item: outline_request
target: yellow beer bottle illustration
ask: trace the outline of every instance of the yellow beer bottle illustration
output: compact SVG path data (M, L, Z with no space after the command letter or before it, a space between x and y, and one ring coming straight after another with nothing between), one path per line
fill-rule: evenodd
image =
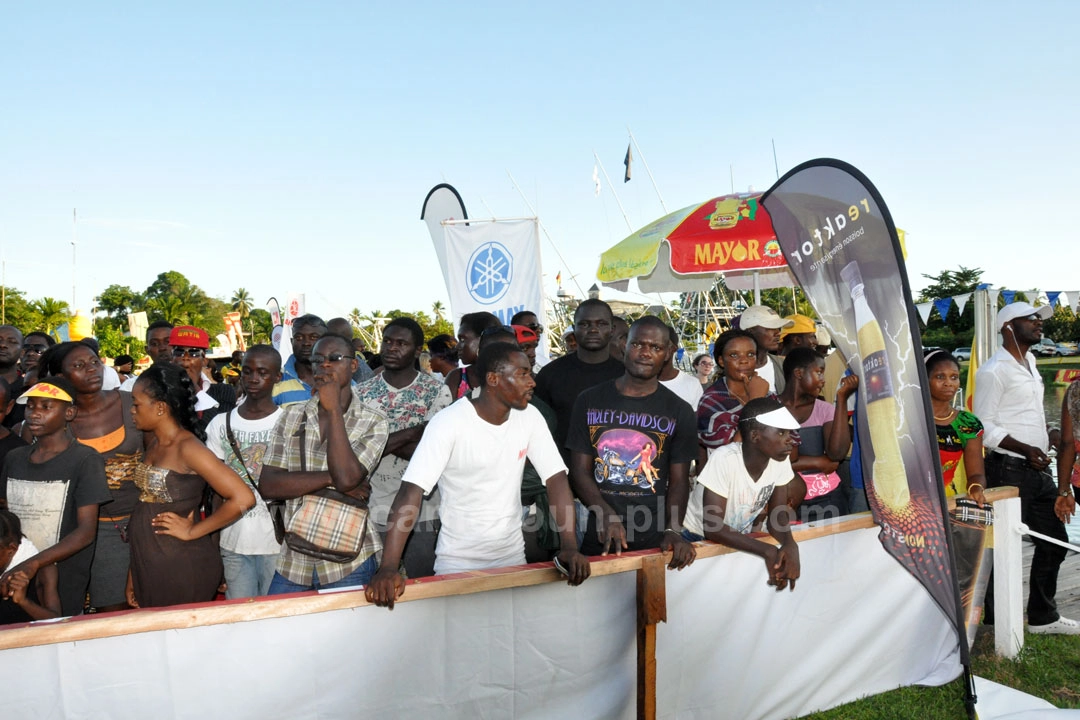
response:
M864 296L864 284L857 262L851 262L841 270L841 276L848 285L854 307L858 348L863 367L863 376L859 385L865 391L867 420L874 457L872 472L875 493L894 513L901 510L910 503L910 493L898 439L899 427L899 415L897 401L894 395L892 380L883 332Z

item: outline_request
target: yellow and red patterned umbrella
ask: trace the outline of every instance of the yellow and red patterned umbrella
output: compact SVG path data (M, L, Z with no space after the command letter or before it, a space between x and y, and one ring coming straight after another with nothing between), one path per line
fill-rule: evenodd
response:
M645 292L708 290L719 273L724 273L729 282L738 276L760 273L770 279L759 287L793 284L767 212L759 202L761 192L721 196L674 212L648 225L603 253L597 275L601 282L611 286L625 288L630 278L637 278L640 289Z

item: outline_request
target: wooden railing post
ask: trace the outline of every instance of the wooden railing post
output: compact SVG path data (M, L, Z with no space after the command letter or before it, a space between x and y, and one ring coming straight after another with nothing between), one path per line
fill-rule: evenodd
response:
M660 622L666 622L666 566L668 559L664 554L645 556L637 573L637 717L641 720L654 720L656 716L656 625Z

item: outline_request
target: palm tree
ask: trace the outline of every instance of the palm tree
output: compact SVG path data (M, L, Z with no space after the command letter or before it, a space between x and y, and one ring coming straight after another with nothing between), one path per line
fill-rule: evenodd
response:
M364 316L359 309L354 307L348 314L348 319L351 324L355 327L359 327Z
M183 302L180 298L174 295L170 295L165 297L153 298L147 302L147 306L156 314L160 315L160 319L165 320L173 324L184 324L184 314L185 310Z
M432 306L432 309L437 322L444 319L445 305L440 301L435 301Z
M250 321L251 301L250 293L245 288L239 288L234 293L232 297L232 310L240 313L241 320L241 324L245 319L249 319L249 334L252 338L252 342L254 342L253 332L254 333L253 325Z
M58 327L69 320L70 316L68 302L46 297L31 303L31 308L36 317L36 324L38 328L50 334Z

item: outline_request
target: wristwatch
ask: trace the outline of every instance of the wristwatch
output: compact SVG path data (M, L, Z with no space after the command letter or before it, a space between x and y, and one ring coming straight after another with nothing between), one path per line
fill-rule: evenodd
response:
M1073 491L1070 486L1070 488L1059 489L1059 497L1069 497L1073 496Z

